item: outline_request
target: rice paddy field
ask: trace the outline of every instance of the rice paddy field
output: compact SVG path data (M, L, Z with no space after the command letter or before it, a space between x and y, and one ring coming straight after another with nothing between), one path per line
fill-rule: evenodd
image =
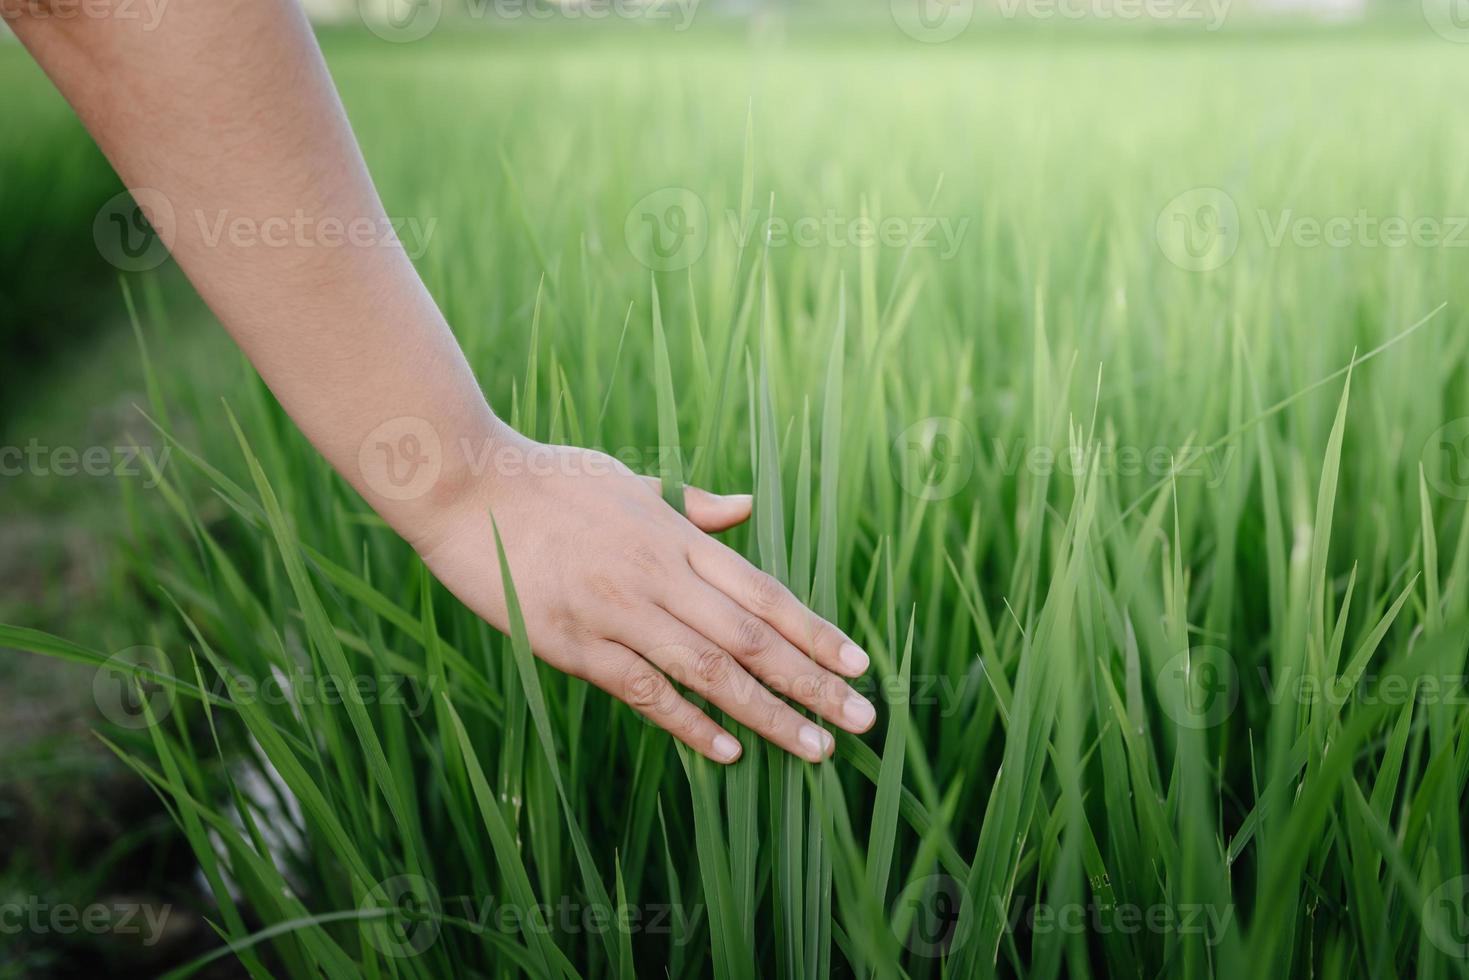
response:
M158 800L189 861L169 900L208 921L210 941L171 975L362 977L1460 977L1469 965L1469 864L1463 815L1469 778L1469 227L1469 129L1456 120L1469 77L1467 51L1425 28L1036 31L978 22L950 43L922 44L884 20L833 31L796 18L667 29L447 30L408 45L328 30L322 44L386 206L499 413L534 438L600 447L640 470L757 496L754 522L725 537L869 650L877 726L813 767L741 733L744 758L725 768L691 755L617 701L545 666L465 610L310 448L170 266L101 276L91 287L136 376L138 477L112 480L100 537L109 564L85 615L46 617L11 602L0 644L76 664L67 675L97 694L96 736ZM26 127L85 157L85 136L13 45L0 64ZM20 977L58 937L24 931L0 936ZM83 232L115 189L102 180L74 207ZM47 177L8 145L6 172L32 188ZM11 408L3 442L23 446L34 411ZM76 484L55 480L34 500L51 507Z

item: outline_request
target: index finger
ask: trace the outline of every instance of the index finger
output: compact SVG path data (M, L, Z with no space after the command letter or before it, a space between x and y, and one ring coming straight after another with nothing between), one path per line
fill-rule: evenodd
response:
M729 547L705 535L695 535L689 547L689 565L701 579L732 598L748 611L769 623L792 644L824 667L850 677L856 677L865 672L871 662L869 656L842 631L806 607L776 578L756 568Z

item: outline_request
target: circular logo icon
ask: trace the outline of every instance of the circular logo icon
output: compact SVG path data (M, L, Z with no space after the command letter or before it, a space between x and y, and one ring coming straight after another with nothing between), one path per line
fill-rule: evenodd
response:
M150 675L155 674L172 675L172 667L163 651L151 646L135 646L120 651L107 659L94 676L92 685L94 700L102 715L119 727L132 730L141 730L166 718L173 709L173 693Z
M141 272L156 268L167 259L175 238L176 218L171 202L159 191L148 188L134 188L113 196L97 212L93 225L94 242L101 256L113 266L125 272Z
M1437 429L1424 444L1420 459L1429 485L1439 493L1452 499L1469 500L1469 417L1462 417L1451 421Z
M625 239L630 251L640 263L651 270L664 272L682 270L692 265L702 256L709 239L709 216L703 201L694 191L680 187L667 187L655 191L641 198L627 214L624 226Z
M443 452L438 432L427 420L409 415L391 419L376 427L361 443L358 460L360 472L366 485L375 493L389 500L404 501L419 498L434 486L442 470Z
M1469 43L1469 0L1421 0L1421 10L1425 20L1433 31L1441 37L1455 43Z
M1232 257L1238 245L1240 233L1239 211L1231 196L1219 188L1201 187L1185 191L1168 202L1158 215L1155 225L1155 236L1161 251L1168 260L1181 269L1194 272L1208 271L1221 267Z
M1179 726L1194 729L1206 729L1223 723L1232 713L1238 701L1239 687L1237 671L1232 657L1223 649L1211 646L1194 646L1175 655L1160 670L1157 677L1157 692L1162 710Z
M440 901L437 891L429 881L419 875L399 875L380 882L366 894L358 911L382 913L365 921L368 942L383 955L392 958L407 958L419 955L433 945L440 932Z
M953 497L967 485L975 467L975 440L966 426L957 419L949 417L929 417L910 425L898 435L892 446L892 465L896 479L908 494L927 500L943 500Z
M892 19L903 33L916 40L926 43L942 43L953 39L964 31L972 19L975 5L974 0L889 0Z
M1424 928L1431 942L1447 955L1457 958L1469 958L1469 875L1460 875L1443 883L1425 898L1421 917Z
M358 15L368 30L380 38L395 43L406 43L421 39L433 31L440 21L443 11L443 0L357 0Z
M906 934L897 937L908 950L916 955L931 958L946 957L961 948L973 932L973 907L962 884L949 875L940 873L914 880L905 887L899 896L894 911L894 922L907 921Z

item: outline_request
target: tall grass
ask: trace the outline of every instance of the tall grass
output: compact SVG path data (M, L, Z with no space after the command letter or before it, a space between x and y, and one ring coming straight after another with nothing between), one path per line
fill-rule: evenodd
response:
M200 432L157 478L172 523L160 527L141 501L120 517L133 575L151 605L131 640L163 652L136 672L141 716L99 733L164 801L198 856L222 950L256 976L959 976L1464 975L1468 884L1462 811L1469 770L1464 662L1469 591L1469 487L1433 433L1469 411L1465 390L1466 284L1456 247L1272 244L1259 214L1452 217L1466 200L1465 129L1443 124L1446 97L1467 79L1460 53L1428 39L1238 40L906 47L894 40L792 41L767 49L692 35L658 46L644 39L454 43L394 52L344 43L328 51L391 214L437 220L420 265L498 408L529 435L623 451L666 482L756 489L755 520L729 539L869 649L880 724L813 768L741 734L745 757L724 769L682 750L620 705L533 660L520 625L503 638L457 604L306 445L260 384L244 371L225 394L157 369L146 411L167 432L183 417ZM1238 250L1215 269L1181 269L1154 232L1171 198L1194 187L1222 188L1239 208ZM669 186L690 191L709 215L707 246L691 265L652 273L636 260L639 199ZM899 241L865 247L823 229L811 245L760 233L762 220L964 221L955 252ZM0 642L125 673L112 649L5 626ZM166 300L142 305L139 334L158 351Z

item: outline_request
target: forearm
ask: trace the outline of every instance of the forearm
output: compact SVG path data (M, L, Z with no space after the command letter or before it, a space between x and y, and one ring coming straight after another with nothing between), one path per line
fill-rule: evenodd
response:
M502 433L447 325L391 229L312 35L298 6L290 0L173 0L152 30L140 19L82 17L63 20L22 15L9 23L77 111L128 187L157 191L173 213L166 237L177 262L309 439L391 524L411 536L424 533L426 520L463 481L465 454L449 450L467 443L480 452ZM401 437L424 427L415 421L381 428L393 419L423 419L440 441L440 479L396 484L380 468L409 461L394 457Z

